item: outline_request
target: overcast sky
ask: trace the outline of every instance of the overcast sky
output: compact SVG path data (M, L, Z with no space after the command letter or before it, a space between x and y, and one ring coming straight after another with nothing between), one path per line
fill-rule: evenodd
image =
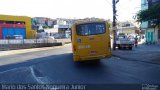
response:
M111 19L112 21L112 0L0 0L0 14L19 15L34 17L41 17L60 18L79 18L94 17L107 19ZM121 21L128 20L132 20L133 15L140 9L140 2L142 0L120 0L118 4L117 3L118 16L118 20Z

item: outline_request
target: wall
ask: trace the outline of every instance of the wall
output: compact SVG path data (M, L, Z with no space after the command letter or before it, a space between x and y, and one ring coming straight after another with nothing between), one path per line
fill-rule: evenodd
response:
M135 34L135 30L130 29L126 29L122 31L124 32L122 33L129 34Z
M21 24L22 25L16 24L0 24L0 39L2 39L3 33L2 35L3 31L3 28L25 28L25 25ZM25 34L25 36L26 36L26 35Z

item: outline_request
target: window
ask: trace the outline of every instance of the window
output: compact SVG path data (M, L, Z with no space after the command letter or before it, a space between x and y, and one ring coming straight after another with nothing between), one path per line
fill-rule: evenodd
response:
M91 23L87 24L81 24L76 26L78 36L79 35L85 36L88 35L93 35L102 34L106 32L105 27L106 29L105 24L106 23Z

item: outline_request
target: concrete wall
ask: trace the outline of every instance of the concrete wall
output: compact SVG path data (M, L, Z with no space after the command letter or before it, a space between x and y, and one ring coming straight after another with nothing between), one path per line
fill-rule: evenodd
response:
M131 30L127 29L125 29L124 28L123 33L128 34L135 34L135 30L129 29Z
M71 39L56 39L56 42L48 42L48 40L44 40L46 41L39 39L35 40L37 39L27 39L29 40L25 39L27 40L0 40L0 51L6 50L10 50L23 49L32 48L47 47L58 46L63 45L69 43L71 43Z

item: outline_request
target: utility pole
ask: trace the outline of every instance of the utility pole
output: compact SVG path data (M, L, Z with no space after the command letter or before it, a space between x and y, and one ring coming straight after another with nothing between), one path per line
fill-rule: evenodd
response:
M117 33L116 20L116 15L117 17L116 12L117 12L116 8L116 4L120 1L118 0L112 0L113 8L113 27L112 25L113 33L113 50L116 50L116 41Z

